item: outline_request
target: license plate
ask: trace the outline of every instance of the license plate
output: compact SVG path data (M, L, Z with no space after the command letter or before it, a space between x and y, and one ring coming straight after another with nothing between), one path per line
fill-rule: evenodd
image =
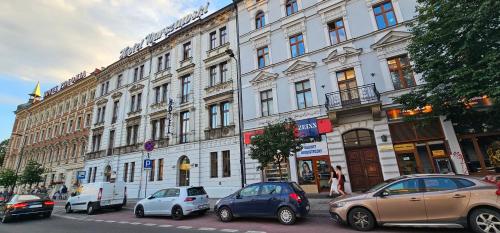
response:
M198 208L200 209L204 209L208 208L208 205L199 205Z
M29 208L41 208L42 207L41 203L40 205L30 205Z

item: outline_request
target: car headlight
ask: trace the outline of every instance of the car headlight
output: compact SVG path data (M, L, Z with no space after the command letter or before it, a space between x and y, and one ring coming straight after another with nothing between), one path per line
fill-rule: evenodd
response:
M339 208L343 207L348 203L344 202L336 202L338 203L333 203L332 206L334 208Z

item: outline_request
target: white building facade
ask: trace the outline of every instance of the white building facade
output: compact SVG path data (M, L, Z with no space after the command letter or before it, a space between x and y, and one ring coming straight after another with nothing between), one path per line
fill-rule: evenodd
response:
M231 5L206 16L208 4L172 25L159 32L158 37L149 47L135 46L121 59L103 70L98 76L97 96L91 134L85 160L86 182L108 181L113 180L126 182L128 198L142 198L166 187L183 186L204 186L210 197L222 197L234 192L242 186L241 178L238 115L237 63L227 50L237 51L236 14ZM143 148L146 141L154 141L155 149L149 153ZM152 170L144 170L143 162L149 158L152 162ZM147 38L139 44L149 43Z
M401 111L400 106L391 99L408 92L421 83L420 75L411 70L406 49L410 36L407 25L415 16L416 1L388 0L240 0L237 4L241 60L242 96L246 157L246 183L278 179L276 167L269 166L262 172L257 169L260 165L248 156L251 136L259 133L266 124L290 118L296 120L299 126L309 124L315 128L313 135L309 135L304 151L291 157L283 172L288 180L297 181L308 193L329 192L330 167L340 165L347 179L346 188L347 192L365 189L383 180L404 174L423 173L468 173L461 156L454 156L461 153L452 124L442 118L425 123L403 121L401 115L433 111L428 106L412 111Z

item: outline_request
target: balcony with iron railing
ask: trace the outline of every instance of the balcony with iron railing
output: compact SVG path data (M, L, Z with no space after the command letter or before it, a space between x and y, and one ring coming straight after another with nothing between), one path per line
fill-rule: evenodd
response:
M380 95L374 83L329 93L326 94L325 106L329 114L329 116L333 121L337 121L337 113L342 112L354 111L358 111L366 109L370 109L372 113L374 118L380 118L380 110L381 106Z

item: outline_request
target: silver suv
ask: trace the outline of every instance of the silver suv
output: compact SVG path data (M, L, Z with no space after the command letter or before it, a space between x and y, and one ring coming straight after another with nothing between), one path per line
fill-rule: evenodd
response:
M209 198L203 187L176 187L174 188L168 188L157 191L149 197L140 201L135 205L134 210L135 216L139 218L146 216L171 216L175 220L179 220L188 215L197 214L203 215L210 209Z

